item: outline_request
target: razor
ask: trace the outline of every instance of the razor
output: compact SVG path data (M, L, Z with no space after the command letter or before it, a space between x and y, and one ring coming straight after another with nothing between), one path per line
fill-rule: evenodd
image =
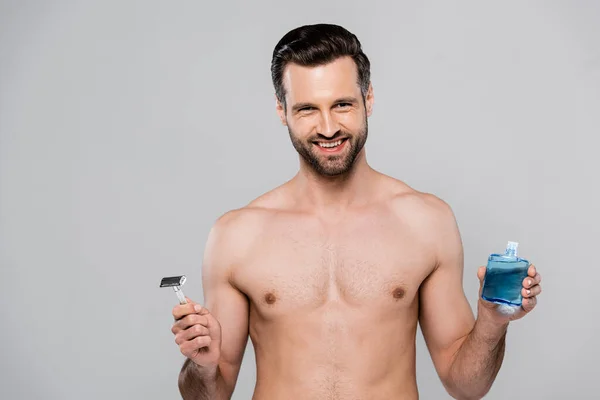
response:
M168 287L172 287L176 294L179 300L179 304L186 304L187 302L182 290L181 289L186 280L186 275L181 276L165 277L161 279L160 288Z

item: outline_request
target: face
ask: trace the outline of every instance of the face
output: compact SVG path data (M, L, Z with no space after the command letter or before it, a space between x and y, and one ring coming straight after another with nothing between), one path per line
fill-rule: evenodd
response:
M354 61L349 57L343 57L323 66L305 67L294 64L287 65L283 78L283 83L286 90L286 108L277 101L277 110L283 124L287 126L293 146L308 166L320 175L329 176L337 176L347 173L352 167L357 157L361 152L367 139L368 129L367 118L372 113L373 96L371 86L364 101L357 80L357 71Z

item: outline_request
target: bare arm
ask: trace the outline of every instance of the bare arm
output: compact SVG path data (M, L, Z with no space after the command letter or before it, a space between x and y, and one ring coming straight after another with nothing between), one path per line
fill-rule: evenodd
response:
M246 296L233 286L230 277L231 267L238 262L244 253L245 242L239 231L242 227L235 211L220 218L210 232L205 251L202 270L205 307L200 313L206 316L212 339L209 348L199 349L205 353L199 356L201 361L188 358L183 365L179 379L179 389L184 399L205 400L213 400L230 399L235 387L248 337L248 302ZM214 359L207 357L212 351L216 351ZM216 329L220 332L214 335ZM201 360L207 360L206 364Z
M487 318L485 313L479 313L476 321L463 290L463 250L460 236L453 213L445 203L437 200L433 202L435 226L434 230L437 258L437 267L422 285L420 295L421 306L420 313L420 322L423 334L437 371L448 393L456 399L480 399L489 391L503 362L505 337L508 324L500 324L491 318Z

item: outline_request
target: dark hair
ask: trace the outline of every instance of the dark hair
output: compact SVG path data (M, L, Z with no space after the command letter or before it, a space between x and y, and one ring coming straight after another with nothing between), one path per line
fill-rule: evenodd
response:
M350 56L356 64L358 73L358 82L363 98L366 96L370 82L370 61L362 50L361 44L356 36L341 26L330 24L316 24L302 26L294 29L284 35L274 48L271 66L271 75L277 98L285 107L285 89L283 85L283 74L287 64L294 63L303 66L314 66L323 65L345 56Z

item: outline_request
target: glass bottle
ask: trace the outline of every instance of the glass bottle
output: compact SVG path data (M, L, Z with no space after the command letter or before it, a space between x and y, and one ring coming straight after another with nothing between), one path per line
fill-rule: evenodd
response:
M508 306L519 307L522 305L522 295L523 281L527 277L530 264L528 260L518 257L518 242L508 242L506 249L504 254L491 254L488 259L482 292L482 298L487 301Z

